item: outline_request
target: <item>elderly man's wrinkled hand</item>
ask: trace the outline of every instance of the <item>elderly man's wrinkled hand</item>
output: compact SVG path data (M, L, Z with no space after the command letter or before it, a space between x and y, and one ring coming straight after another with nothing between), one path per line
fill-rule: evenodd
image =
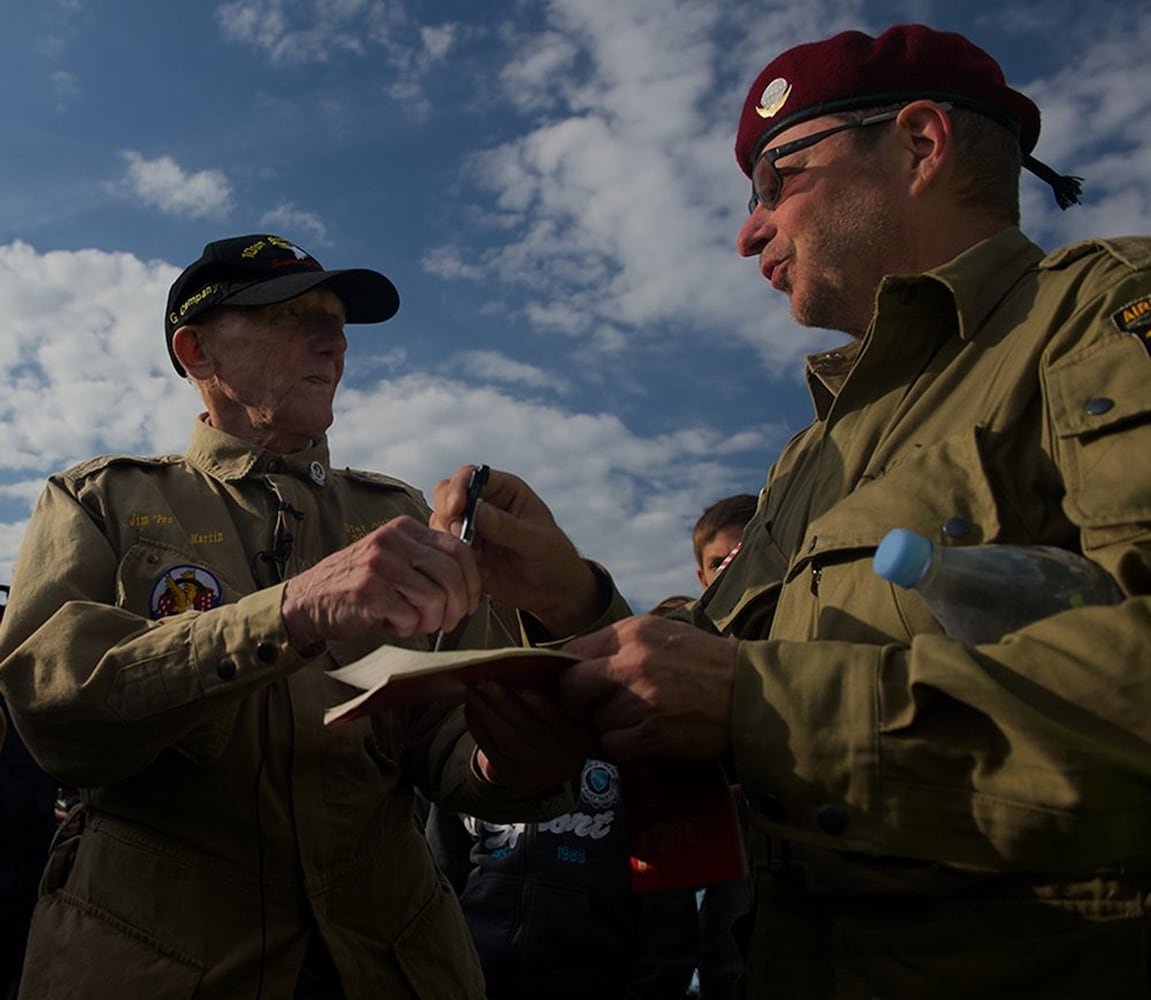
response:
M293 647L303 651L328 640L352 638L380 625L394 638L451 629L477 609L481 594L479 573L470 549L461 542L410 517L400 516L287 581L281 611Z

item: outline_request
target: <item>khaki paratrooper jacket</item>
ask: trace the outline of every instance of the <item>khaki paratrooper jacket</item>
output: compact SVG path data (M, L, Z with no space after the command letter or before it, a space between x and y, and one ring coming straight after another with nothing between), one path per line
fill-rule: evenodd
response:
M772 469L739 553L700 602L698 621L741 638L733 711L734 768L753 812L758 921L748 970L751 997L1144 997L1150 995L1151 787L1151 261L1151 238L1087 241L1046 255L1012 227L926 275L886 278L863 341L809 358L808 378L817 418L789 442ZM943 545L998 543L1057 545L1085 553L1112 573L1129 597L1121 605L1076 609L1033 624L991 645L968 648L946 636L915 592L897 589L874 574L870 559L886 531L911 528Z
M382 633L339 644L310 659L292 650L280 615L283 580L401 514L426 520L428 509L416 490L387 477L330 467L326 442L287 457L258 450L199 421L187 454L153 459L114 457L94 460L51 478L29 523L1 636L0 684L22 735L43 766L63 784L79 786L90 815L78 842L56 851L46 874L29 942L21 995L40 1000L71 998L291 997L309 939L318 934L330 953L347 998L475 998L483 995L482 975L457 901L435 866L413 816L413 787L450 808L500 821L544 818L570 809L570 794L527 802L510 797L478 777L460 708L409 707L325 729L323 711L355 693L324 674L384 642ZM487 610L471 619L460 645L503 645L518 642Z

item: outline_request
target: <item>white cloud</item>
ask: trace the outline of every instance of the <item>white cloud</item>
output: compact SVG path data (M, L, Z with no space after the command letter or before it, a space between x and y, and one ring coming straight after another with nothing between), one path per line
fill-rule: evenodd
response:
M177 271L168 264L142 261L131 255L93 250L39 252L23 242L0 244L0 312L5 318L5 335L0 340L0 380L6 387L0 398L0 421L6 429L0 445L0 512L0 581L9 580L20 532L47 475L94 455L108 453L156 453L181 448L199 404L192 391L176 380L163 347L163 316L167 290Z
M53 92L57 97L64 99L73 97L80 93L76 78L72 73L62 70L58 70L51 74L50 81Z
M1141 65L1151 44L1151 20L1137 9L1120 8L1107 18L1091 18L1075 31L1079 41L1073 58L1068 60L1056 76L1019 85L1042 109L1042 130L1036 156L1060 172L1081 175L1085 180L1083 204L1062 213L1054 208L1049 188L1033 179L1024 181L1022 192L1025 227L1059 242L1089 235L1118 235L1151 230L1151 138L1142 124L1151 117L1151 89L1134 83L1132 67Z
M39 253L24 242L0 245L0 311L5 317L5 336L0 341L0 379L7 389L0 397L0 419L7 429L0 447L0 469L47 471L102 451L164 450L182 442L186 416L197 409L190 394L173 393L173 377L164 347L163 319L167 290L177 270L160 262L146 263L128 254L88 250Z
M433 26L425 26L420 29L420 37L425 58L428 64L442 60L447 56L457 41L459 33L458 29L455 25L446 24Z
M428 73L441 64L460 41L461 27L452 23L420 24L406 12L402 4L378 0L237 0L217 6L216 18L226 41L254 47L274 65L294 66L326 63L335 59L384 52L392 76L381 88L410 118L423 119L431 114L432 106L424 94L423 82Z
M363 36L356 28L355 20L363 14L365 8L380 8L385 5L356 2L324 2L304 3L299 0L239 0L217 7L216 16L226 39L261 49L272 63L291 64L323 62L343 54L363 52ZM306 24L302 27L295 26L302 21Z
M456 246L441 246L425 252L421 260L421 266L426 272L448 279L458 278L476 281L482 279L486 270L474 262L465 261Z
M383 47L396 59L422 62L443 58L455 42L456 30L450 25L416 25L400 5L382 0L236 0L216 7L216 17L226 40L251 46L262 51L271 62L282 64L322 63L347 54L364 55L370 46Z
M23 520L13 523L0 523L0 583L8 584L11 580L13 567L15 563L27 521Z
M567 37L557 31L545 31L540 33L516 60L505 65L501 73L501 84L507 97L515 107L523 111L552 107L563 98L563 86L557 86L557 81L565 81L580 51Z
M548 25L532 36L513 33L513 54L500 75L507 101L520 111L546 111L546 117L514 139L479 152L463 165L463 173L493 195L497 212L486 235L496 241L494 249L443 248L430 256L443 276L485 281L501 296L507 288L521 301L518 317L540 331L573 335L603 328L615 332L602 346L618 351L621 336L633 341L706 334L755 346L768 365L793 367L802 351L785 300L758 281L753 265L738 259L734 247L747 191L731 155L732 132L749 74L735 73L732 48L721 39L740 36L739 57L776 50L839 26L854 13L856 4L818 2L801 7L770 2L750 20L745 5L729 1L703 5L688 0L558 0L548 6ZM447 263L467 261L453 271Z
M126 173L117 186L118 191L169 214L189 218L223 218L231 210L233 199L232 189L224 173L212 168L188 174L170 155L148 160L137 152L127 149L120 154L127 164Z
M564 394L571 391L571 384L559 375L514 359L495 351L470 351L454 357L447 369L459 373L468 382L485 381L535 390L539 389Z
M289 202L276 207L261 217L260 225L280 233L291 234L290 238L303 237L302 242L311 242L318 246L329 245L326 226L320 215L296 209L293 203Z

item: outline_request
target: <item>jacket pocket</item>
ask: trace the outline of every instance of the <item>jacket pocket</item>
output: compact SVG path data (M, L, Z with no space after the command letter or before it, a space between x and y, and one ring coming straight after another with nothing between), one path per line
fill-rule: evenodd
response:
M124 553L117 569L116 588L118 605L131 613L153 620L188 611L204 611L221 604L235 602L243 593L226 579L219 565L206 563L202 555L172 545L164 541L142 537Z
M866 643L906 642L913 633L939 631L938 624L915 592L898 588L879 578L872 569L872 555L887 532L898 527L914 531L941 545L972 545L999 540L1003 526L983 456L981 427L970 427L940 440L913 447L880 474L862 484L811 523L789 567L773 637L791 639L833 638Z
M1135 337L1125 336L1096 345L1063 360L1042 374L1058 462L1066 488L1065 508L1072 519L1084 529L1084 546L1089 549L1143 535L1151 514L1151 494L1143 471L1151 446L1151 360Z
M36 907L22 975L21 996L38 1000L103 1000L112 996L122 1000L143 1000L161 996L175 1000L193 997L204 974L203 965L154 939L142 931L68 893L58 892L42 897Z

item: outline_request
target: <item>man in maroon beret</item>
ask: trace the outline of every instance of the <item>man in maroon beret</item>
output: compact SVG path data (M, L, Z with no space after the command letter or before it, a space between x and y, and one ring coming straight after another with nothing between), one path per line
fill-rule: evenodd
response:
M750 801L756 913L747 970L747 997L1146 997L1150 995L1151 801L1151 487L1145 473L1151 438L1151 238L1089 240L1046 254L1017 229L1021 166L1051 185L1063 207L1078 199L1079 184L1034 159L1040 116L1031 101L1008 86L997 62L962 36L904 24L874 37L855 31L791 49L772 61L751 85L740 119L735 155L752 182L751 212L737 239L801 324L844 332L849 343L809 357L806 371L816 417L778 456L739 552L692 610L692 624L641 615L579 639L566 647L586 657L562 677L566 697L593 712L609 755L722 758ZM977 647L947 636L914 590L896 589L873 573L872 556L886 532L908 527L943 546L988 543L1056 546L1088 555L1115 576L1126 598L1112 607L1073 607ZM493 473L502 500L481 510L477 537L508 539L519 487ZM438 518L458 518L463 474L436 488Z

